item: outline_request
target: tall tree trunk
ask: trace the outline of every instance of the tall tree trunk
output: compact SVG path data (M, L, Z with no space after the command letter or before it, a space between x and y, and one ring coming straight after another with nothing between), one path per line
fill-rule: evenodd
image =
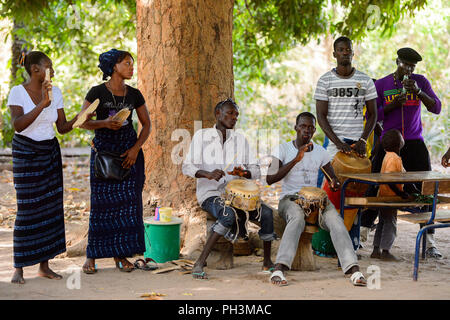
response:
M144 203L155 202L160 206L170 206L178 213L186 215L184 225L188 225L198 218L206 225L206 221L199 213L195 192L195 183L192 178L183 175L181 169L181 161L186 152L194 131L194 121L202 121L202 127L211 127L214 122L213 109L217 102L233 96L234 89L232 39L232 19L234 0L194 0L190 1L170 0L137 0L138 86L145 97L152 121L152 132L148 141L143 148L146 162L146 184L144 190ZM184 129L190 135L182 141L177 133L176 129ZM184 152L174 152L180 145L180 141L184 147ZM175 137L180 140L172 141L172 135L175 130Z
M23 27L23 24L19 23L18 23L14 20L13 24L12 33L13 40L11 50L12 55L11 60L11 70L10 83L10 87L12 87L17 84L17 71L19 70L20 66L21 54L23 45L26 44L26 41L22 39L19 39L15 31Z

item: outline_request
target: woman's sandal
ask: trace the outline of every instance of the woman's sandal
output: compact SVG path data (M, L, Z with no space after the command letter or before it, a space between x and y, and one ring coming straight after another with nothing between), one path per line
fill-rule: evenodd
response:
M132 265L128 265L124 266L120 260L115 260L116 268L117 268L122 272L130 272L134 270L136 268Z
M158 269L158 267L156 261L150 258L146 258L145 261L142 259L137 259L134 263L134 268L146 271L149 271ZM148 263L152 262L156 265L151 265Z
M355 286L366 286L367 284L367 282L363 274L359 271L357 271L352 274L350 278L351 283Z
M273 272L270 278L271 283L278 286L287 286L288 284L288 283L282 271L281 270L277 270ZM275 281L274 279L275 277L279 277L280 281L273 282Z
M273 266L269 267L265 266L263 266L261 270L261 273L268 274L272 274L275 269L275 267Z
M205 274L207 273L203 271L201 272L191 272L191 275L192 273L194 279L199 280L207 280L208 278L207 274Z

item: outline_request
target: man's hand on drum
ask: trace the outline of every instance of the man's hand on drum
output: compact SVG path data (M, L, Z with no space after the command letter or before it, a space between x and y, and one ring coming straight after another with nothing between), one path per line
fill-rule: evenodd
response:
M230 175L238 176L240 177L244 177L248 179L252 178L251 177L251 174L249 170L245 170L240 166L238 167L234 167L234 169L232 171L226 172Z
M339 180L335 177L331 180L330 185L330 189L334 192L338 191L341 187L341 184Z
M359 157L364 158L366 154L366 144L364 141L360 140L355 143L351 145L351 147L356 153Z
M338 149L346 154L350 154L352 151L352 150L351 146L346 143L342 142L340 144L336 146Z
M298 152L295 159L296 162L300 162L303 158L306 151L307 152L312 145L313 145L312 142L307 143L309 144L303 145L299 148L298 147Z

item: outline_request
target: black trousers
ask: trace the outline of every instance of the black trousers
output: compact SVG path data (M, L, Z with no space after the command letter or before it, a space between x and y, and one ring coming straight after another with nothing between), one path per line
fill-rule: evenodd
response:
M405 140L405 144L400 153L402 160L403 166L407 172L410 171L431 171L431 163L428 150L423 140L417 139L419 140ZM374 156L372 159L372 173L379 173L381 170L383 160L386 153L379 143L374 151ZM378 210L370 209L365 210L361 216L361 226L372 228L378 215ZM421 183L417 183L412 185L405 184L404 189L408 193L416 192L421 190ZM378 187L370 186L366 193L366 196L377 196ZM427 233L434 233L435 229L430 229Z

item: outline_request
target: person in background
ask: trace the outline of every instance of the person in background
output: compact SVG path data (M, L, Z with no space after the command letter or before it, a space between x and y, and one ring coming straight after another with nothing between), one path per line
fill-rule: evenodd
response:
M425 76L413 73L417 63L423 60L420 54L412 48L402 48L397 51L397 69L392 73L376 81L375 85L378 95L377 101L378 111L378 121L383 121L383 130L381 139L388 130L396 129L402 133L405 144L400 153L405 171L431 171L430 156L422 135L422 124L421 115L423 103L427 111L436 114L441 113L441 102L434 92L429 81ZM437 250L434 238L435 228L427 231L427 245L426 256L432 258L442 258L442 254ZM379 148L373 158L373 172L380 172L381 167L385 152L383 148ZM421 191L421 184L417 183L414 188ZM406 184L405 189L410 188ZM420 224L421 228L425 224Z
M61 154L58 140L55 136L54 122L59 133L63 134L72 130L72 125L78 117L67 122L64 110L63 96L60 89L52 84L46 77L46 69L50 70L50 79L54 76L52 61L47 55L39 51L32 51L23 56L22 63L29 76L25 83L13 87L9 95L7 104L11 113L11 121L15 131L12 143L13 169L13 177L17 198L17 213L14 227L13 240L14 264L15 270L11 283L24 284L23 268L40 263L38 276L53 279L62 279L62 276L51 270L49 266L49 260L66 251L63 194L63 175ZM52 91L52 100L49 96Z
M86 253L87 258L82 268L83 272L87 274L96 274L95 259L106 258L113 258L117 267L120 271L131 272L135 266L126 258L145 252L142 193L145 180L144 157L141 147L149 136L151 128L150 116L146 106L144 97L139 90L125 84L125 80L129 80L133 75L134 59L129 52L113 49L100 55L99 60L99 67L103 73L103 79L107 81L90 89L86 96L82 109L86 109L98 98L100 102L96 110L96 120L88 120L80 127L96 131L91 152L90 169L91 207L89 223L88 242ZM120 154L123 159L122 167L131 169L129 177L121 181L96 178L94 170L94 161L96 152L104 150ZM116 113L125 108L131 110L129 117L123 122L112 119ZM136 112L142 128L138 135L132 124L132 112Z
M397 232L397 209L383 208L379 210L379 218L373 242L373 251L370 257L388 261L399 261L396 257L389 252L395 240ZM402 164L402 160L399 154L405 143L401 133L395 129L391 129L384 134L381 144L386 153L383 160L381 171L381 173L406 172ZM403 190L403 185L388 184L388 185L383 184L379 186L378 196L399 196L404 199L409 199L412 197Z

